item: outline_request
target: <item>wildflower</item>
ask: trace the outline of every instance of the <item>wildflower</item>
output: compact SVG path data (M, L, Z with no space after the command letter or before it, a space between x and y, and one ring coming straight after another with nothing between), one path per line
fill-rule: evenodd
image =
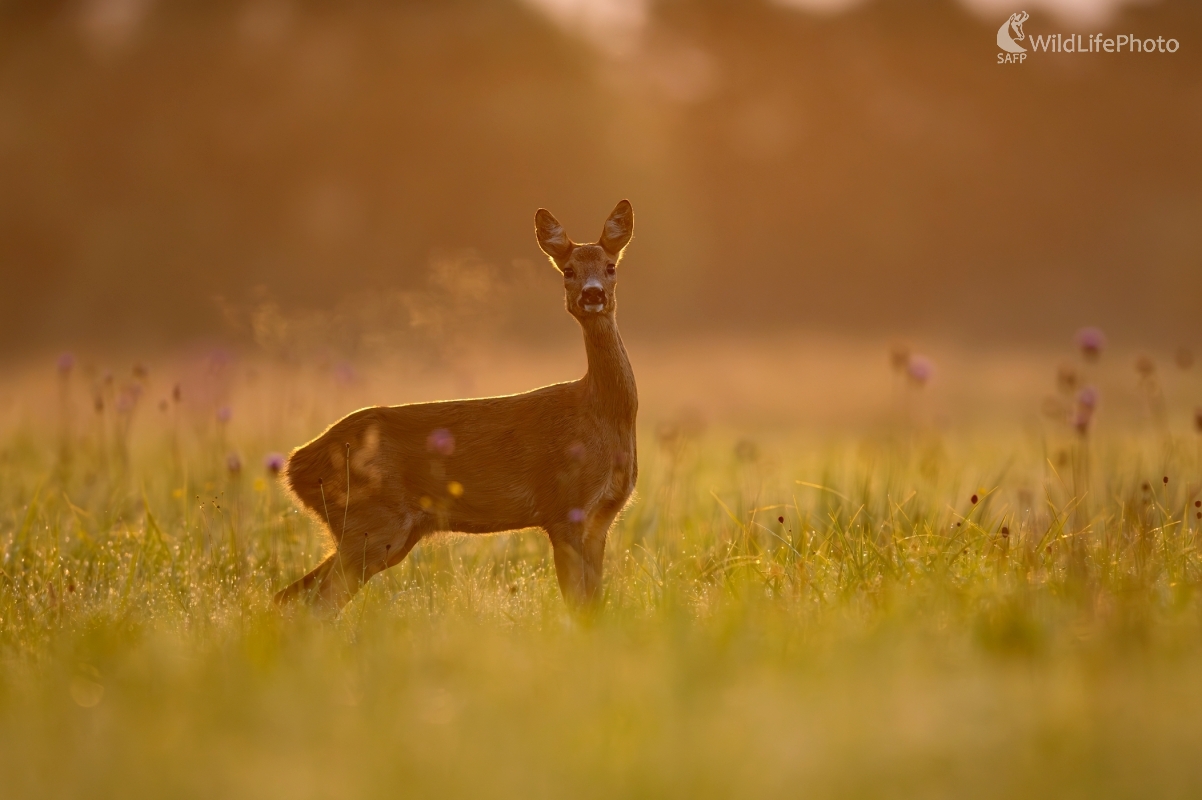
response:
M226 458L226 465L228 470L232 475L236 475L240 473L242 469L242 461L239 455L235 452L230 452Z
M1097 358L1106 344L1106 338L1104 334L1098 327L1083 327L1077 331L1075 338L1077 344L1085 358L1092 361Z
M69 352L65 352L58 357L56 364L59 373L65 376L71 372L75 365L75 358L73 354Z
M217 421L222 424L228 423L232 417L232 408L228 405L223 405L217 409L216 416Z
M934 371L934 366L932 361L927 357L920 355L913 355L909 360L906 369L907 375L912 382L920 386L924 385L933 377Z
M569 511L568 517L570 522L577 523L582 523L585 519L585 513L583 509L579 508L574 508Z
M283 468L286 462L285 456L277 452L272 452L267 455L264 460L264 465L266 470L273 475L278 475Z
M442 456L448 456L452 455L455 449L455 440L450 431L444 428L440 428L432 431L427 438L426 447L429 452Z
M1099 399L1099 394L1097 389L1092 386L1084 386L1078 394L1077 398L1077 402L1080 407L1090 410L1091 412L1096 409Z

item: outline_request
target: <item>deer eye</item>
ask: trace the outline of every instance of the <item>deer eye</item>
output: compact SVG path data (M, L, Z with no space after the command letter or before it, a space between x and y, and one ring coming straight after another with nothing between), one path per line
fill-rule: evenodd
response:
M575 269L568 267L563 270L563 275L565 279L571 279L575 278Z
M608 263L606 267L606 273L610 275L614 275L616 271L614 263Z

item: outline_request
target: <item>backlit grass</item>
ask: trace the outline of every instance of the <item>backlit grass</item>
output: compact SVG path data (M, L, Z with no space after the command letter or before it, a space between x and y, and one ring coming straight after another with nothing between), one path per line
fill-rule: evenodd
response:
M375 578L334 624L276 614L270 595L317 563L324 546L314 523L294 509L260 459L270 450L304 438L322 414L303 412L238 436L212 411L169 399L161 412L141 396L138 424L114 387L96 410L75 396L65 423L10 425L0 445L0 764L7 796L288 797L439 796L605 797L896 796L1193 796L1202 788L1202 639L1198 448L1188 435L1046 429L1018 439L973 438L902 426L873 436L832 438L818 447L791 434L647 425L642 432L639 494L616 528L608 550L604 611L587 625L565 614L543 534L438 538L420 545L403 565Z

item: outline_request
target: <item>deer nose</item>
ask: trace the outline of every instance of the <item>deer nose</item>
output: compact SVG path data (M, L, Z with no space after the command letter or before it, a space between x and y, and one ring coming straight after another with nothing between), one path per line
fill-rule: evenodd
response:
M589 284L584 287L581 294L580 301L581 305L586 307L603 306L606 301L606 297L604 289L600 285L594 284Z

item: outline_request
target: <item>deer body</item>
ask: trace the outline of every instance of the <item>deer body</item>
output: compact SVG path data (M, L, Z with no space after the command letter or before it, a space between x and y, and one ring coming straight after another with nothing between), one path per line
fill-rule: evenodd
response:
M564 275L567 307L582 326L589 369L583 379L509 396L366 408L349 415L291 454L284 474L289 488L303 506L326 526L336 549L320 566L276 596L279 603L305 599L327 613L338 611L372 575L400 562L423 537L435 532L492 533L539 526L548 533L553 547L558 581L566 602L580 608L598 602L606 536L615 518L632 495L637 475L635 428L637 393L633 373L616 324L615 267L632 232L633 216L625 200L613 212L597 245L572 244L552 215L540 209L535 221L539 244Z

